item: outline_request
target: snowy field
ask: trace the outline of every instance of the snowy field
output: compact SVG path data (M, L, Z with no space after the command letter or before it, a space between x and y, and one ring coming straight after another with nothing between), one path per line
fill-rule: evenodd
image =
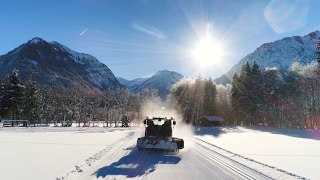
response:
M1 170L0 179L17 180L69 179L73 180L84 179L193 179L211 179L215 175L221 179L320 179L319 167L320 163L320 130L300 130L278 129L258 127L230 127L194 128L187 126L177 126L174 132L174 136L185 139L185 147L176 155L165 155L160 152L140 152L135 146L136 139L143 134L143 127L127 128L79 127L31 127L27 128L17 127L8 127L0 128L0 166ZM245 174L251 174L250 178L245 177Z
M309 179L320 179L319 167L320 163L320 130L303 130L281 129L258 127L227 127L223 128L216 128L212 129L208 128L196 129L197 138L198 137L207 142L209 142L217 146L230 151L236 154L279 169L284 170Z

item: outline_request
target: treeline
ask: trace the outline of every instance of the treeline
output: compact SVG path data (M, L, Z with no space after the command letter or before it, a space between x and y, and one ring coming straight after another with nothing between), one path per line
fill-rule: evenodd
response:
M239 75L235 74L232 79L232 92L231 101L233 113L237 123L235 124L255 125L262 124L274 127L305 128L315 128L320 126L320 113L319 109L320 101L319 96L320 98L320 71L319 64L315 62L305 66L298 63L294 63L289 71L284 74L280 74L279 70L274 68L268 69L263 72L259 72L257 62L255 60L251 68L247 61L243 66Z
M197 79L187 78L186 77L182 79L176 84L172 88L170 94L168 95L167 102L169 109L176 109L181 115L183 120L188 123L198 124L198 119L204 115L209 116L217 115L220 110L217 105L217 89L216 85L211 78L203 80L199 75Z
M198 125L198 120L203 116L218 116L223 117L227 125L259 125L283 128L306 128L311 129L320 127L320 63L314 62L308 65L302 65L295 62L287 73L281 74L277 68L271 68L261 71L256 60L250 65L248 61L244 63L239 73L235 73L232 78L232 83L225 86L215 84L211 78L204 79L200 76L195 79L185 78L173 86L167 98L167 105L163 104L156 90L146 90L140 94L131 93L125 89L100 91L99 89L87 89L74 84L66 88L62 87L51 88L44 86L39 86L32 77L28 82L21 82L18 71L14 71L5 78L0 78L0 119L21 119L28 120L34 125L65 122L67 120L78 123L87 123L92 120L103 121L118 120L141 120L147 115L152 115L164 106L169 110L174 108L185 122Z
M16 70L5 78L0 78L0 86L1 90L0 95L0 115L1 119L11 119L15 120L20 119L29 120L32 125L36 125L54 123L58 123L68 121L79 123L87 123L92 120L101 121L122 120L129 121L140 120L145 116L145 112L148 104L156 104L152 107L161 106L161 101L156 90L150 90L146 89L141 95L131 93L126 89L100 91L99 89L87 88L83 88L76 84L73 84L68 87L55 87L39 86L33 78L24 83L20 80L18 71Z
M298 63L294 63L289 71L282 75L279 70L275 68L270 68L261 72L257 61L254 61L251 67L248 62L244 63L239 73L235 73L232 78L232 83L225 86L213 83L211 79L203 79L199 76L196 80L185 78L173 87L169 97L170 107L175 107L182 114L184 121L189 122L194 124L198 124L197 120L203 116L219 116L225 119L226 125L261 125L282 128L306 128L311 129L320 127L320 69L319 64L315 62L305 66Z

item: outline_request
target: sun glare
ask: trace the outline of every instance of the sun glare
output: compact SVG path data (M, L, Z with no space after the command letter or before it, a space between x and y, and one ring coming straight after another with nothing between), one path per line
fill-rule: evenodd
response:
M202 40L196 47L193 53L195 60L201 64L202 65L208 65L218 62L222 53L221 49L218 43L216 43L212 40L210 36L208 36L208 37Z

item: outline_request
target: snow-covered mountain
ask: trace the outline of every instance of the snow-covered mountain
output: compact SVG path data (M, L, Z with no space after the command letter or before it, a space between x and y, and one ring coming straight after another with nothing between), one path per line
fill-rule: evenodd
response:
M4 77L15 69L19 70L21 80L25 81L29 79L32 73L35 79L39 84L53 86L61 86L59 85L67 86L74 82L75 82L82 86L89 87L97 87L101 89L107 89L109 88L114 89L122 87L109 68L94 57L90 55L74 51L56 42L48 42L40 38L36 37L26 43L21 45L8 53L4 55L0 56L0 76Z
M141 93L146 89L157 89L158 91L159 96L164 100L169 93L171 89L172 85L173 85L178 82L183 78L183 75L173 71L164 70L156 72L152 77L148 78L143 78L135 79L131 81L126 80L122 78L118 78L118 79L122 85L126 86L131 92L137 93Z
M320 36L320 31L316 31L304 36L299 36L287 37L277 41L263 44L259 47L253 52L249 54L240 60L238 64L234 65L226 74L214 80L218 84L226 84L231 82L230 80L235 71L236 72L239 73L241 68L245 61L248 61L251 66L255 59L259 65L261 70L265 70L267 66L268 67L277 67L282 73L287 71L289 69L293 62L299 62L302 64L308 64L313 61L316 61L315 54L316 50L316 45L319 40Z
M130 81L120 77L117 77L117 78L121 85L122 84L124 86L131 92L135 89L141 84L147 80L149 78L139 78L131 80Z

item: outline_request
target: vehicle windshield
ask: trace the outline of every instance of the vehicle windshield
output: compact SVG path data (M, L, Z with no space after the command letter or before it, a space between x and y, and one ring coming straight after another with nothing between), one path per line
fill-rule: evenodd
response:
M156 120L152 120L154 125L156 125L160 126L164 124L165 122L165 120L163 119L158 119Z
M172 127L171 120L159 119L155 119L157 120L147 120L146 135L147 136L154 136L161 137L172 136Z

